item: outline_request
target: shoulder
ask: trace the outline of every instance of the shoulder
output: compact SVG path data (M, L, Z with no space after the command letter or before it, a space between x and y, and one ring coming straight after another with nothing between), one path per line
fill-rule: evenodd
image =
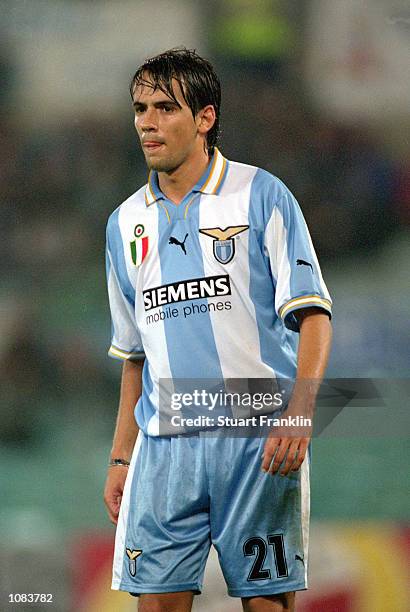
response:
M266 228L268 223L274 220L278 214L283 217L292 217L298 209L297 201L285 183L275 175L262 168L229 160L226 179L220 194L235 201L241 201L248 211L248 215L255 227Z
M120 220L134 216L135 213L140 214L144 212L146 208L145 195L146 185L143 185L142 187L132 194L118 206L113 211L110 215L107 222L107 235L121 231L120 230Z
M273 174L260 167L229 160L228 163L228 169L225 183L223 187L225 194L241 191L245 189L249 190L251 199L258 199L267 200L274 205L279 202L286 195L293 197L289 189L282 180Z

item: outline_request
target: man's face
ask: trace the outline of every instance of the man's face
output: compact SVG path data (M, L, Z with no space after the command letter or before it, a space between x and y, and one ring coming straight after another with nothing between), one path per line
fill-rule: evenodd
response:
M140 86L135 89L133 97L133 102L135 110L135 125L142 147L148 168L162 172L171 172L176 169L190 157L196 147L203 146L197 130L197 125L190 109L184 99L178 82L173 80L173 88L178 105L162 91L146 85Z

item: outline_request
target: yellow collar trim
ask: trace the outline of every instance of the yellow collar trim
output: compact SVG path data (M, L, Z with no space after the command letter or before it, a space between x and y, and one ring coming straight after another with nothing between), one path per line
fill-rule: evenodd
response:
M202 193L214 195L217 193L224 176L226 169L227 161L215 146L215 152L210 171L206 181L202 187L197 190ZM148 207L159 199L155 195L152 183L152 170L149 175L145 191L145 202Z

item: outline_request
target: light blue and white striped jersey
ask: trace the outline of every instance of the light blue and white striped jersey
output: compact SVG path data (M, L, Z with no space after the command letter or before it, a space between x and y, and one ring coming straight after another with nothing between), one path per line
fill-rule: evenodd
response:
M143 392L136 409L138 426L149 435L158 435L158 410L159 380L165 379L295 378L298 323L294 313L297 309L315 306L331 313L331 300L323 279L307 227L296 199L280 180L262 169L227 160L216 150L204 175L179 205L172 204L160 190L156 172L151 171L148 183L125 201L110 216L107 227L107 270L109 301L112 319L112 342L108 353L114 358L134 360L146 355L143 373Z

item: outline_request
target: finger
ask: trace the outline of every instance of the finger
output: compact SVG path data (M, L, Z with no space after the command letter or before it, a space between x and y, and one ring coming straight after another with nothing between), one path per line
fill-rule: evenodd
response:
M269 471L269 467L274 456L280 443L281 438L268 438L266 442L264 447L264 451L262 455L262 460L261 469L265 472Z
M299 470L306 456L306 452L308 447L309 441L308 439L302 439L302 441L299 446L298 453L295 461L292 467L292 471L296 471Z
M280 472L281 475L284 476L288 475L289 472L294 463L297 456L299 445L299 439L293 439L293 441L290 445L287 453L285 462Z
M273 475L277 472L284 458L289 446L290 442L289 438L283 438L281 441L276 453L271 464L269 469L269 473Z
M116 515L113 513L108 509L107 508L107 512L109 520L112 524L116 525L118 521L118 515Z
M116 498L109 497L111 498L106 498L104 499L110 521L116 524L117 522L118 517L120 508L121 497L114 497Z
M119 512L120 511L115 508L111 507L108 508L108 513L109 519L112 523L116 525L118 521Z

